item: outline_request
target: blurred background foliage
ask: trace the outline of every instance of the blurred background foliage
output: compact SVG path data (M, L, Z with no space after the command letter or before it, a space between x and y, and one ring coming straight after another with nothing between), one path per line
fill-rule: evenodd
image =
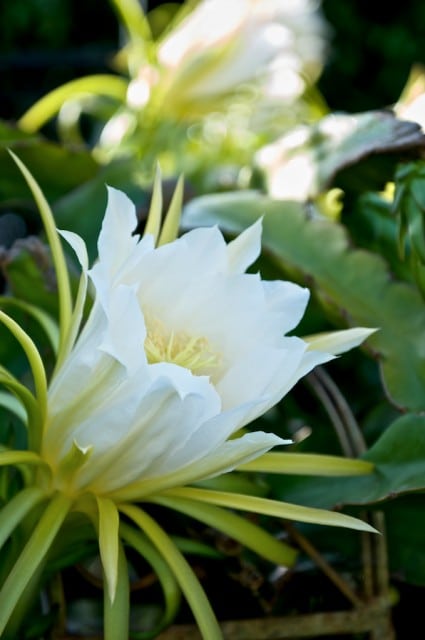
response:
M363 0L347 0L340 2L336 0L325 0L322 4L323 12L333 29L333 35L328 60L319 84L331 110L344 110L352 112L374 109L393 104L398 98L406 82L412 63L425 63L425 4L419 0L408 0L402 3L380 3Z
M2 79L0 89L0 117L15 120L36 100L52 89L69 80L90 73L97 73L109 68L110 58L116 53L119 36L119 28L116 16L109 3L95 0L17 0L13 2L0 0L0 75Z

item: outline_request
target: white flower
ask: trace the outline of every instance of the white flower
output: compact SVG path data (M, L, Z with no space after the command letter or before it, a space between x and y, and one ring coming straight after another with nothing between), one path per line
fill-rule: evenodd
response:
M238 430L271 408L313 367L330 359L333 355L318 351L298 337L286 336L301 321L310 293L292 282L262 281L259 274L244 273L260 252L261 222L256 223L228 245L217 227L194 229L175 241L156 248L151 234L139 239L132 234L137 224L133 203L122 193L110 188L108 205L98 243L99 259L89 273L95 289L95 302L87 322L73 350L56 373L49 388L48 419L44 435L42 456L56 472L58 484L71 482L63 471L75 447L86 455L72 481L73 490L108 494L138 481L141 495L226 472L286 441L273 434L255 431L232 439ZM348 330L336 347L340 353L352 338L352 333ZM370 332L362 332L354 341L358 345ZM332 350L332 339L325 344Z
M204 0L164 37L158 48L158 60L164 73L168 71L168 88L179 100L179 92L183 92L186 100L206 99L229 93L246 83L256 83L263 91L276 98L292 100L301 95L306 82L315 82L321 68L325 50L326 28L316 2L309 0Z
M205 640L218 640L223 637L213 611L192 569L165 530L145 510L142 503L153 503L183 513L225 533L275 564L291 567L297 553L266 530L234 513L233 509L304 521L372 531L369 525L344 514L329 512L233 491L225 480L219 491L189 484L241 467L241 471L283 473L294 468L290 453L265 453L274 446L286 443L276 435L257 431L240 434L238 430L273 406L310 368L359 343L372 331L359 328L301 339L284 335L300 322L309 292L289 282L263 282L258 274L244 273L260 252L261 222L256 223L228 245L217 228L196 229L175 240L181 210L182 182L178 183L162 228L159 173L156 180L144 237L140 241L132 234L137 222L134 207L124 194L110 188L107 210L98 244L99 259L89 272L85 242L73 232L61 232L81 261L82 273L76 299L72 299L68 271L52 213L37 183L19 159L13 156L38 204L55 263L59 296L59 327L38 308L15 301L42 325L57 355L56 366L49 384L41 355L33 341L12 317L0 310L0 321L14 336L26 353L33 377L34 394L2 366L2 383L11 394L3 393L3 404L27 423L28 449L0 450L0 466L20 466L24 486L1 508L0 548L19 527L15 564L0 586L0 636L15 612L25 610L28 583L34 592L50 572L48 553L59 535L65 558L72 558L77 544L86 545L81 536L81 518L90 524L87 542L96 534L107 596L104 600L104 638L129 638L129 573L124 544L151 563L162 587L166 611L151 635L157 635L176 613L180 590L184 593ZM373 465L363 460L337 460L309 455L309 471L335 475L372 473ZM94 304L80 333L89 275L94 288ZM304 461L297 460L295 466L306 472Z

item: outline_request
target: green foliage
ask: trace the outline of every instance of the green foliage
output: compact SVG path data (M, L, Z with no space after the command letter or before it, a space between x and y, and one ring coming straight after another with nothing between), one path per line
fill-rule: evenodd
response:
M11 2L0 0L0 65L2 77L0 117L16 121L23 112L40 97L55 87L81 74L96 73L110 69L110 58L115 50L118 37L118 27L112 10L108 2L99 2L95 0L18 0Z
M396 187L393 210L398 219L399 254L403 260L409 252L411 263L411 267L418 286L425 298L425 162L422 161L401 166L395 177L395 183Z
M274 491L281 499L296 503L309 504L324 508L336 505L341 506L345 504L362 505L377 503L389 498L393 499L402 494L412 492L425 491L425 421L424 417L410 414L398 419L386 428L383 434L367 451L362 457L375 463L375 470L373 474L356 478L339 478L337 483L328 478L318 478L312 479L292 477L285 478L285 483L275 479L271 480ZM380 504L374 506L380 508Z

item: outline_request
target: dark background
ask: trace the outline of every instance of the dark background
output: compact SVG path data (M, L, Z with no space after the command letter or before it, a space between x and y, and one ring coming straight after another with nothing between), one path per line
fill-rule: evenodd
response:
M111 72L111 59L120 46L120 31L115 12L107 0L0 0L0 118L15 120L36 100L52 89L69 80L91 73ZM333 32L331 51L319 85L331 110L360 111L388 106L396 101L405 83L413 63L425 63L425 2L418 0L391 4L364 0L323 0L322 7ZM165 3L151 1L147 4L150 9Z

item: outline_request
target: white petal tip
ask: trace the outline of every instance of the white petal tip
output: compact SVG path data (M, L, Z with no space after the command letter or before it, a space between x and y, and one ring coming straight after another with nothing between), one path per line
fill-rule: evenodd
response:
M369 328L358 327L340 331L326 332L304 337L303 340L308 343L308 350L320 351L334 355L338 355L358 346L379 329L375 328Z

